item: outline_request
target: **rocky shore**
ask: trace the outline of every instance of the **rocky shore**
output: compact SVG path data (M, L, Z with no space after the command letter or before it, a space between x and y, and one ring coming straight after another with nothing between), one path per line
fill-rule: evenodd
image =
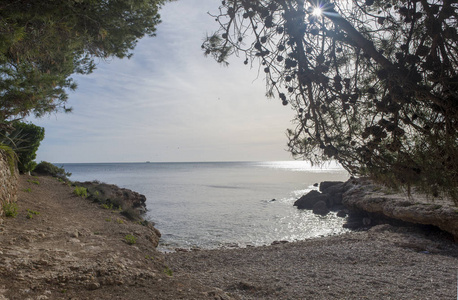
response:
M362 178L360 179L351 179L346 182L323 182L319 184L319 191L313 190L300 198L293 204L300 209L311 209L315 214L325 215L331 210L338 211L338 216L347 217L347 222L344 226L351 229L366 228L381 224L393 224L408 225L409 223L436 227L451 234L458 243L458 207L453 200L445 197L436 197L428 196L413 190L410 195L406 192L393 190L373 183L368 179Z
M458 260L458 247L446 232L415 226L377 225L368 230L292 243L281 243L271 246L234 249L204 250L164 254L156 251L160 233L151 225L121 213L131 207L141 210L142 197L125 190L121 191L108 185L99 190L97 199L82 198L74 194L74 188L51 177L20 176L17 216L0 220L0 299L297 299L456 299ZM126 198L128 194L137 200L130 202Z

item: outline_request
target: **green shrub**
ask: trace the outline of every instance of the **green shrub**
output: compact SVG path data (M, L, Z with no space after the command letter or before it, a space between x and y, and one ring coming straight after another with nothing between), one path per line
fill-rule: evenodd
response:
M164 270L164 272L167 276L171 277L173 276L173 272L167 265Z
M130 234L129 234L125 236L124 239L127 244L132 245L136 243L137 239L136 237Z
M33 180L29 179L28 181L27 179L27 182L37 185L39 185L40 184L38 180Z
M113 205L112 204L102 203L101 206L102 208L110 210L113 209Z
M71 173L65 171L63 167L58 167L49 162L43 161L42 161L34 168L33 172L37 174L53 176L61 179L67 181L68 179L67 177L71 176Z
M28 219L32 219L34 215L38 215L40 214L39 212L28 209L27 210L27 214L26 218Z
M14 130L10 135L15 137L15 139L11 139L12 144L12 148L18 156L18 168L21 173L25 173L29 172L33 170L37 164L33 161L36 157L36 152L38 149L41 142L44 138L45 134L44 128L35 125L30 123L16 122L13 124Z
M7 203L3 204L3 210L6 217L13 217L13 218L17 216L18 212L18 207L16 203Z
M87 197L87 190L86 188L77 186L77 188L76 186L73 192L74 194L80 197L85 198Z

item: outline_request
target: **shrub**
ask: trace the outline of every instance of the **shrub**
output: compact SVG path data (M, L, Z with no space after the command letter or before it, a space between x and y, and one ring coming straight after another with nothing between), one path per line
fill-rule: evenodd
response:
M7 203L3 204L3 210L6 217L13 217L13 218L17 216L18 212L18 207L16 203Z
M41 142L44 138L45 133L43 128L30 123L17 122L13 124L14 130L11 134L11 136L15 136L17 140L12 140L12 147L18 156L18 168L21 173L26 173L32 171L35 167L37 163L33 161L36 157L36 152L38 149Z
M32 219L34 215L38 215L40 214L39 212L28 209L27 210L27 214L26 218L28 219Z
M137 239L136 237L130 234L129 234L125 236L124 239L127 244L132 245L136 243Z
M59 178L64 180L67 181L68 179L67 177L71 176L71 173L65 171L63 167L58 167L49 162L43 161L42 161L34 168L33 172L39 174L43 175L47 175Z
M85 198L87 197L87 190L86 188L77 186L77 188L76 186L73 192L74 194L80 197Z
M167 276L171 277L173 276L173 272L167 265L164 270L164 272Z

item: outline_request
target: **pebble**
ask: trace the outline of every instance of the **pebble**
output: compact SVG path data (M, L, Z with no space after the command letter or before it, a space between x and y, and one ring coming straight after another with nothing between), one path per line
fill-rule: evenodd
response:
M92 282L88 284L87 288L90 290L95 290L100 288L100 283L96 282Z

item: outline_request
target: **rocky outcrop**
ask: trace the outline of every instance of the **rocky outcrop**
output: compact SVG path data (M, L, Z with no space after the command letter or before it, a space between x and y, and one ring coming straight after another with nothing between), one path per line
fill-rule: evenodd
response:
M18 179L19 173L16 166L14 162L11 164L11 159L8 154L5 150L0 149L0 219L3 215L3 205L6 204L16 202L17 198L18 184Z
M357 180L352 180L349 190L344 193L342 203L349 209L353 211L360 211L371 214L364 217L369 226L374 224L375 216L380 216L411 223L435 226L452 234L458 242L458 208L451 199L429 198L422 194L413 192L410 196L401 192L396 193L377 185L366 179L359 179Z
M347 221L344 227L354 229L373 226L384 223L399 224L411 223L436 226L442 230L451 233L458 242L458 206L450 199L429 198L423 194L413 192L410 196L405 193L393 191L376 184L369 180L363 179L351 179L346 182L321 182L318 191L314 190L298 199L294 204L300 209L309 209L320 215L324 215L331 211L338 211L337 216L342 217L347 217Z
M322 201L326 203L328 200L328 196L319 192L315 190L313 190L308 193L297 200L294 204L295 207L296 205L298 209L313 209L314 205L319 202Z
M320 183L319 187L319 191L313 190L303 196L297 200L294 204L299 209L306 209L313 210L314 213L321 215L326 215L330 211L338 211L342 209L342 196L345 191L349 189L349 182L333 181L326 181Z
M106 204L123 209L133 208L135 210L140 214L146 213L146 197L143 195L133 191L125 188L121 188L115 185L111 184L101 183L97 181L93 181L91 182L75 182L74 184L78 186L85 187L88 192L88 197L89 199L102 204Z

